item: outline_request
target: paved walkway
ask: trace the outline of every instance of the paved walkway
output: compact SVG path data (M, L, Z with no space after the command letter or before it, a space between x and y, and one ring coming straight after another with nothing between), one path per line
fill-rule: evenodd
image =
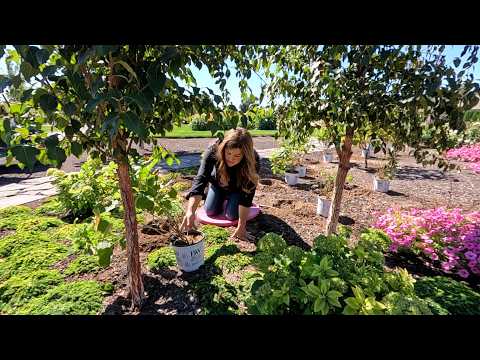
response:
M57 194L57 191L52 183L52 177L47 176L23 180L16 183L0 186L0 208L11 206L24 204L39 200ZM164 162L160 163L156 168L160 169L160 172L166 172L200 165L200 154L189 154L177 157L182 161L179 165L175 164L170 167ZM257 150L261 158L269 158L275 149L264 149L262 150Z

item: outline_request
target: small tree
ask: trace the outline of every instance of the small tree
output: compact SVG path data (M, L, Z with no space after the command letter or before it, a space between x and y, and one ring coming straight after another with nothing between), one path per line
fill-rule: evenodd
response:
M94 46L86 45L52 46L14 46L19 56L19 73L0 77L0 91L13 87L18 88L22 81L36 82L36 87L25 91L22 95L22 115L13 114L10 108L10 117L15 116L22 126L12 129L8 117L4 117L0 129L2 140L8 144L8 162L14 158L31 169L37 161L53 164L59 168L69 154L79 157L84 151L103 160L112 159L116 162L119 184L123 205L126 234L128 263L127 267L129 291L135 306L141 306L144 295L139 256L135 195L132 188L129 165L129 157L138 155L134 145L142 142L156 144L155 135L171 131L174 123L180 123L183 118L194 113L206 113L217 119L222 119L222 110L219 106L228 95L225 85L230 72L226 64L227 58L232 57L237 64L237 76L249 78L248 63L244 62L245 48L234 46L166 46L132 45ZM209 94L197 87L191 69L194 64L199 68L206 66L223 93L223 97L208 89ZM62 139L55 135L48 136L45 132L29 135L28 126L47 121L66 135ZM29 116L29 109L41 109L40 116ZM243 92L246 88L246 81L242 78L240 85ZM5 46L0 46L0 58L4 55ZM188 88L181 87L177 80L181 80ZM167 163L173 161L167 155ZM28 140L27 145L20 140Z
M420 46L311 46L263 47L263 54L271 59L266 68L271 80L268 90L273 105L280 95L284 101L281 107L285 113L296 112L296 117L285 116L280 119L280 130L288 137L300 140L310 136L315 129L322 128L330 142L335 145L339 160L331 211L326 224L326 235L335 232L338 221L345 179L350 168L352 145L356 135L371 134L371 140L380 140L384 149L387 141L383 136L393 136L397 143L412 146L416 160L444 168L449 165L442 157L442 153L451 145L447 135L451 129L464 130L463 113L477 103L478 84L473 82L473 75L465 76L466 71L477 62L478 47L466 46L460 57L468 56L460 71L461 58L455 58L454 62L456 69L446 64L443 53L446 46L428 46L425 54ZM424 129L431 129L429 138L421 137ZM271 64L276 64L276 71L269 72Z

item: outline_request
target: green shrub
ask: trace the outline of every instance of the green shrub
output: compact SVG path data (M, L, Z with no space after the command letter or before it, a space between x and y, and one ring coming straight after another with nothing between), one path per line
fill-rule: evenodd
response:
M100 159L90 159L83 163L79 172L71 173L66 173L60 170L51 168L46 174L54 176L54 183L57 187L59 191L58 200L64 212L69 211L73 217L85 218L93 214L95 209L102 211L113 204L118 203L121 199L118 187L118 182L116 172L116 166L113 161L104 167Z
M427 301L418 297L419 296L402 294L395 292L391 292L383 298L382 302L386 307L385 314L388 315L433 315L433 314Z
M443 276L436 276L434 277L421 277L415 284L415 292L420 298L430 299L438 304L449 312L454 315L480 315L480 294L469 287L466 283L457 281Z
M276 123L274 119L272 118L263 118L258 121L258 127L256 127L260 130L276 130Z
M206 131L210 130L210 125L206 119L204 117L200 116L196 116L195 118L194 116L190 124L192 130L195 131Z
M49 290L46 294L33 299L18 310L17 314L42 315L93 315L98 314L102 306L104 290L102 285L95 281L76 281L62 284Z
M225 244L228 240L229 236L229 232L226 229L212 225L203 225L200 230L205 236L205 243L208 245L221 244Z
M27 303L31 299L44 294L50 289L60 284L63 280L63 276L56 270L38 270L30 273L13 276L4 282L0 284L0 313L15 313L17 308Z
M176 266L176 259L175 252L173 248L169 246L164 246L160 248L149 253L147 257L147 265L150 270L158 270L163 267Z
M347 228L340 228L338 234L316 237L312 250L306 251L294 246L287 247L285 241L277 234L268 234L259 241L253 263L259 270L259 277L253 284L246 300L250 314L378 314L393 313L420 314L433 313L433 306L441 308L438 304L417 298L414 292L414 279L406 270L400 269L390 272L385 272L383 250L389 244L382 233L370 230L362 232L359 242L352 249L348 245L348 238L352 232ZM388 295L395 292L400 295Z
M81 254L74 260L73 260L63 272L67 276L74 275L78 275L86 273L94 272L100 269L100 267L98 264L98 258L94 256L89 255Z

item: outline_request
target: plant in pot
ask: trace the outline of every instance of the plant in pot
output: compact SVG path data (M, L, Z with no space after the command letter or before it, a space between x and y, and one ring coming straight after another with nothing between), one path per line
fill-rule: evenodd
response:
M323 179L322 185L319 196L317 194L317 209L316 213L321 216L327 218L331 207L331 199L334 187L335 181L335 175L328 173L322 173Z
M390 181L394 178L396 169L398 164L395 150L391 149L388 149L388 161L383 167L379 169L374 179L373 188L374 186L374 191L383 192L385 193L389 191L389 187Z
M309 152L312 147L312 144L306 143L303 144L295 146L292 152L293 152L293 160L294 170L298 171L298 176L301 177L305 177L306 175L307 168L305 165L305 155Z
M298 171L294 167L294 161L292 152L290 148L283 148L278 151L272 155L271 162L271 166L273 174L279 174L285 176L285 182L289 185L296 185L298 181Z
M170 217L169 219L172 231L169 240L171 245L175 251L176 258L178 266L182 271L189 272L196 271L200 266L204 264L205 254L205 247L204 234L200 231L194 229L185 231L181 230L181 217Z

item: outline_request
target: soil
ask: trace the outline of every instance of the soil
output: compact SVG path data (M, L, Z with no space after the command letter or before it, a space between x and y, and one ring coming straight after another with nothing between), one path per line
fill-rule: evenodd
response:
M349 174L353 178L345 186L339 223L351 226L353 231L352 238L354 242L362 229L371 226L377 218L377 213L384 213L389 206L397 209L444 207L460 207L467 211L480 211L480 176L469 170L458 172L445 173L433 167L423 167L405 152L399 155L399 169L395 177L390 183L390 192L382 193L373 191L373 174L383 165L381 156L368 160L368 169L364 168L364 160L359 149L354 149ZM308 176L295 186L288 186L282 177L276 176L271 173L268 159L262 159L260 172L261 180L253 201L260 206L262 211L257 217L247 223L247 230L255 237L255 241L244 241L234 240L242 251L256 251L256 241L267 232L275 232L281 234L289 245L297 245L304 249L310 248L314 239L324 231L326 219L316 214L317 195L322 193L322 177L318 174L336 170L339 162L325 163L321 160L322 153L308 154L305 160ZM70 277L73 279L92 279L111 282L115 287L115 293L105 299L103 314L198 314L201 309L201 305L193 292L189 289L188 285L208 278L213 275L203 268L193 273L181 273L175 267L154 273L147 269L145 265L148 252L168 244L171 233L167 227L158 233L145 232L139 227L139 243L143 277L147 297L142 311L131 311L126 291L127 287L126 251L118 248L114 250L111 266L96 273ZM395 254L386 256L387 266L403 266L415 275L437 275L435 271L423 267L418 261ZM182 180L191 183L191 178L187 174ZM226 228L232 234L235 228Z

